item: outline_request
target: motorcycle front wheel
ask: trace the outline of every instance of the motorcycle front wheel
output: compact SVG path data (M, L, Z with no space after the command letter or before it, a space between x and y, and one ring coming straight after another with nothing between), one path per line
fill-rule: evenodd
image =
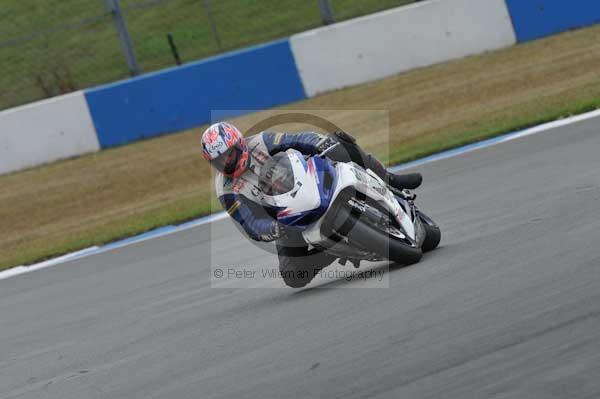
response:
M421 220L426 233L425 239L422 245L422 251L427 252L431 251L437 248L441 240L441 232L439 227L426 215L420 211L418 211L418 216Z

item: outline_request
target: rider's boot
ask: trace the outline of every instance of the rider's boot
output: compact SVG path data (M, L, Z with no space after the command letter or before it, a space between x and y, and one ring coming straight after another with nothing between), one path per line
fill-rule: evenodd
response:
M370 154L368 154L367 166L371 169L392 187L398 190L408 189L411 190L418 188L421 184L423 179L421 173L397 174L391 173L385 168L381 162L380 162Z
M399 174L395 174L388 172L387 175L388 179L388 184L395 188L399 190L408 189L413 190L420 186L422 182L422 175L419 173Z

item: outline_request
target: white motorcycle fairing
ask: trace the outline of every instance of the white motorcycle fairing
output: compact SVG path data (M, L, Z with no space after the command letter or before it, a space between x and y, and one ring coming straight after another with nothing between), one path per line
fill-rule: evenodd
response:
M270 205L281 209L276 216L281 221L297 220L311 213L318 218L313 222L303 227L302 235L305 241L314 246L320 246L329 239L321 233L322 224L327 217L332 205L343 191L350 188L377 202L395 218L401 228L402 232L397 232L416 246L420 246L423 239L420 225L414 207L406 200L396 197L388 188L381 178L370 170L366 170L354 163L333 163L327 159L314 157L306 161L300 152L290 149L285 152L291 168L289 187L293 184L293 188L284 194L271 196L265 195L264 201ZM334 174L332 186L328 191L319 177L329 168ZM330 163L324 166L324 162Z

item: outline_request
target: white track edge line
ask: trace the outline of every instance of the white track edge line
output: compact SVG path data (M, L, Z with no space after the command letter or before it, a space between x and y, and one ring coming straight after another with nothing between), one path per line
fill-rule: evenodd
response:
M69 262L75 260L122 248L149 240L174 234L227 218L227 213L219 212L180 225L156 234L147 234L137 240L135 236L124 240L121 246L118 241L102 246L95 246L71 253L52 259L27 266L17 266L0 272L0 280ZM465 154L474 151L539 133L595 118L600 116L600 109L590 112L546 123L519 131L510 133L449 150L413 161L394 166L388 169L394 172L437 161Z

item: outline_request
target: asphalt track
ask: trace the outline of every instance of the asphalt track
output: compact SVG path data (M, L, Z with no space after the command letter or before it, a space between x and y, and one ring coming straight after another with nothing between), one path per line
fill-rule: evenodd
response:
M223 288L229 284L252 285L256 281L213 277L217 268L275 267L275 258L246 243L228 222L216 223L0 281L0 398L355 398L600 398L600 122L590 120L421 166L426 185L418 191L421 207L441 224L444 235L441 247L411 267L380 264L364 265L361 270L382 271L384 280L320 279L306 289L267 288L253 289ZM280 280L260 282L270 287L281 287ZM339 266L330 270L350 270Z

